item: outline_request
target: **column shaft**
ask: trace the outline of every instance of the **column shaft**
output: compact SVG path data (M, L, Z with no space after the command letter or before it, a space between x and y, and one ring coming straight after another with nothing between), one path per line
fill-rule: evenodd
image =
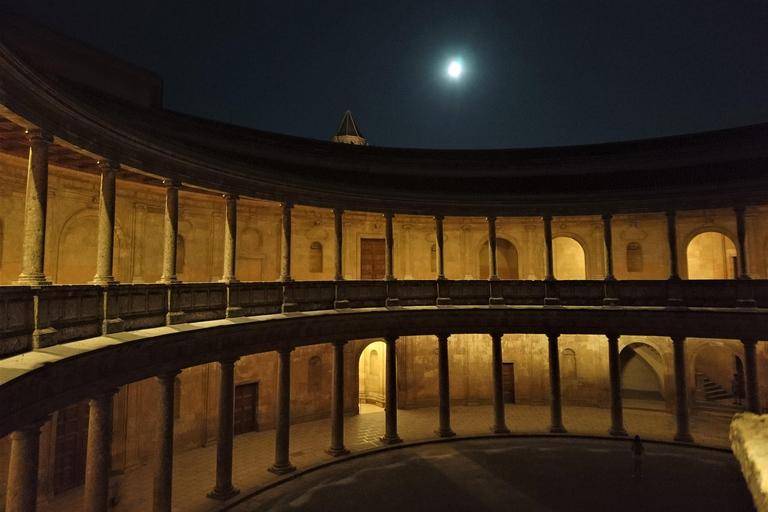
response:
M439 334L438 339L439 402L439 428L435 433L441 437L451 437L456 435L450 425L450 398L449 375L448 342L449 335L445 334Z
M280 475L294 471L297 468L291 464L289 458L290 424L290 382L291 356L292 348L284 348L278 350L278 375L277 408L275 447L275 462L268 470L273 473Z
M677 236L676 233L676 211L666 211L667 221L667 227L668 241L670 256L670 273L669 280L680 280L678 265Z
M166 195L164 225L164 241L163 272L160 282L167 283L175 283L179 282L176 275L177 238L178 234L178 190L181 184L175 181L169 180L164 182L166 189Z
M748 411L756 414L760 414L760 404L758 374L756 355L756 350L757 340L742 340L745 353L745 371L747 407Z
M84 512L107 512L109 508L109 475L111 468L111 447L113 424L113 398L116 390L97 396L90 400L90 404L86 459L86 467L84 491Z
M325 452L333 456L339 456L349 454L349 450L346 449L344 443L344 347L347 341L333 342L334 354L332 384L331 422L331 447Z
M116 186L115 177L119 167L116 163L108 161L98 163L101 170L100 200L99 208L97 258L97 270L92 283L103 285L116 283L113 273L114 228L115 220L115 190Z
M219 362L221 371L220 380L219 407L216 467L216 483L212 492L206 495L210 498L225 501L241 492L233 487L232 482L233 447L234 425L234 365L237 359L227 359Z
M226 215L224 237L224 251L222 281L228 283L233 282L237 282L236 275L236 249L237 227L237 204L238 196L234 194L226 194Z
M435 217L436 231L436 278L439 280L445 280L444 265L444 243L443 222L444 218L441 214Z
M343 260L342 256L343 242L343 228L342 223L344 211L340 209L333 209L334 217L335 236L334 253L335 274L334 280L339 281L344 280L343 273Z
M547 334L549 347L549 361L550 379L551 401L551 424L548 430L553 433L565 433L566 431L562 422L561 389L558 340L560 334Z
M288 282L292 281L291 274L291 210L293 209L293 205L289 203L281 203L282 215L281 253L281 272L280 281L284 282Z
M159 393L157 407L157 419L153 503L153 512L171 512L172 504L172 479L173 457L173 437L174 385L175 379L179 372L174 372L157 376L157 380L159 384Z
M494 216L486 217L488 222L489 240L489 280L497 280L499 279L497 271L497 256L496 217Z
M35 512L37 501L38 473L39 461L39 446L40 428L44 422L41 421L10 433L11 444L6 501L5 507L6 512Z
M552 229L551 228L552 217L548 215L543 216L544 226L546 266L545 273L545 280L555 280L553 265Z
M676 396L676 411L677 431L674 437L675 441L694 442L690 433L689 426L688 394L686 372L684 346L685 337L681 336L672 336L674 356L675 388Z
M502 363L503 363L501 342L503 334L496 333L491 335L492 343L492 366L493 388L494 423L490 430L494 433L510 433L505 423L505 410L503 398L503 384Z
M393 247L394 243L393 230L393 221L394 215L391 213L384 214L385 220L385 280L395 280L393 269Z
M611 410L611 418L612 422L609 434L615 436L628 436L623 424L623 410L621 394L621 372L618 346L619 336L615 335L608 335L609 371L610 388Z
M746 247L746 238L745 215L745 207L735 207L737 226L738 249L739 271L738 279L750 279L748 260L748 255Z
M44 268L48 183L48 161L49 145L52 141L51 137L39 130L29 130L27 134L30 144L25 204L24 235L22 262L22 271L19 277L18 284L27 285L38 285L51 284L45 279Z
M385 338L386 344L386 370L385 382L386 388L385 393L386 397L385 410L385 436L380 439L385 444L394 444L403 443L397 432L397 379L396 356L396 336L390 336Z
M606 274L604 280L611 281L615 280L614 271L612 236L612 230L611 223L612 215L608 214L602 215L603 222L604 238L606 265Z

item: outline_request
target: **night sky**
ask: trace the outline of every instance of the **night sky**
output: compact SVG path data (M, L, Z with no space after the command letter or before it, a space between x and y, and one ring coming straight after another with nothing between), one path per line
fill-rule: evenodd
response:
M383 146L446 148L506 148L581 144L651 137L731 127L768 121L768 3L764 0L618 0L451 1L392 0L384 2L213 0L0 0L0 16L5 8L162 75L165 108L269 131L327 140L331 139L346 109L350 109L369 144ZM452 58L462 58L465 72L458 80L451 80L446 71Z

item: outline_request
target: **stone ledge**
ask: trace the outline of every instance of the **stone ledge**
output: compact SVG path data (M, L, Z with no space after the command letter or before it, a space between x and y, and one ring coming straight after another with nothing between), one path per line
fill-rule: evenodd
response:
M757 512L768 512L768 415L758 415L751 413L737 413L731 423L729 435L733 452L740 464L742 472L752 495Z

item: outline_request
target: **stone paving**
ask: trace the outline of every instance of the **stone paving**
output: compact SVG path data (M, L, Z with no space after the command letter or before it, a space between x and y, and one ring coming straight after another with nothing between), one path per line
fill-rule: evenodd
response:
M216 445L177 454L174 458L173 485L173 511L209 512L222 511L253 493L308 470L338 460L323 452L330 445L330 419L291 425L290 460L299 470L286 476L277 476L265 470L274 462L275 431L256 432L235 436L234 443L233 484L242 491L239 495L224 503L207 498L215 483ZM638 434L644 439L671 441L675 431L675 419L672 413L654 408L654 404L635 401L634 406L647 408L624 408L625 428L631 436ZM384 449L378 439L384 432L384 411L345 417L345 443L352 455ZM144 466L121 476L120 501L113 510L117 512L144 512L152 509L153 467ZM438 408L398 410L398 433L406 444L437 440L434 430L438 427ZM589 407L563 407L563 422L569 434L580 435L606 436L611 422L609 409ZM492 406L451 406L451 426L458 437L489 436L493 417ZM547 433L550 416L549 406L506 405L506 422L513 435ZM729 449L728 431L731 418L723 415L701 413L691 416L691 432L697 444ZM51 502L41 502L37 508L41 512L82 510L82 486L58 496Z

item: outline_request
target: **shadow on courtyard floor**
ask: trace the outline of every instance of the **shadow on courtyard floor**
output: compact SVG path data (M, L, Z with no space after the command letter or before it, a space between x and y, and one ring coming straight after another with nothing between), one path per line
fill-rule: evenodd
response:
M703 512L754 511L751 498L736 461L730 453L702 448L646 442L641 478L634 478L630 441L565 438L526 437L516 438L467 440L419 445L365 456L306 474L259 494L230 510L238 512L264 512L333 510L337 512L418 511L446 510L475 512L490 511L692 511Z

